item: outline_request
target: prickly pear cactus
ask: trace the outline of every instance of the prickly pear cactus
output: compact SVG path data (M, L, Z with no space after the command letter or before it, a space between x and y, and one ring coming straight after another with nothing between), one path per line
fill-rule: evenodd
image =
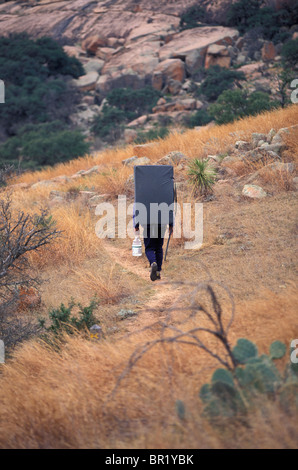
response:
M237 343L232 352L236 360L241 364L245 364L249 359L256 358L258 355L258 351L256 345L250 341L244 338L240 338L237 342Z
M279 341L276 341L272 343L270 347L270 355L271 359L280 359L284 356L286 352L286 348L285 344Z
M217 369L213 374L211 383L203 385L199 395L205 406L204 411L207 416L211 419L222 417L236 418L245 416L251 406L254 406L256 396L264 395L268 399L274 399L278 398L282 407L288 412L293 406L298 408L298 368L293 368L293 365L298 366L298 364L288 364L286 368L285 372L282 376L272 360L281 359L286 354L286 346L279 341L274 341L270 347L270 356L264 354L259 356L256 345L243 337L238 340L232 352L236 360L239 364L232 372L225 369Z

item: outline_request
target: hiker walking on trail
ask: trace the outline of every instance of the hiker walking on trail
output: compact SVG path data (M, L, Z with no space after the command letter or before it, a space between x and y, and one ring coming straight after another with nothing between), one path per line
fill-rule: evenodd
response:
M146 236L144 236L145 253L148 260L150 264L151 269L150 274L150 279L153 281L162 279L160 273L161 273L163 260L163 251L164 235L166 230L166 226L161 224L157 225L147 225L145 229ZM169 223L169 234L170 236L173 230L173 225ZM138 222L135 226L135 231L139 233L139 225Z
M134 226L137 235L138 234L140 225L144 228L144 237L145 253L150 265L150 279L153 281L162 279L160 275L164 258L163 255L163 248L164 238L167 226L169 226L169 240L172 234L173 229L174 182L173 171L173 166L167 165L144 165L134 167L135 191L135 202L133 218Z

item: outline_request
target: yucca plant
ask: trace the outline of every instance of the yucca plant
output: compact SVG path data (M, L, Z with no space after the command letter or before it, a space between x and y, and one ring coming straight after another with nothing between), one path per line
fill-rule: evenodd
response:
M189 166L188 173L190 181L196 191L203 195L212 192L212 187L215 182L216 170L212 167L207 159L199 160L201 159L194 159Z

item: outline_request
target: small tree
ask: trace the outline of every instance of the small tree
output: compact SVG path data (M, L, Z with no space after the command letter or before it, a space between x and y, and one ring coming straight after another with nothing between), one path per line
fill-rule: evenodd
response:
M18 343L37 333L39 329L38 324L29 319L15 316L15 306L19 296L19 286L37 283L37 280L32 278L27 269L28 265L26 256L29 252L34 251L50 243L59 236L60 232L56 230L54 222L44 209L40 214L29 215L22 212L14 213L12 207L12 202L10 197L0 199L0 338L4 341L6 349L13 347Z
M12 207L12 199L8 196L0 200L0 297L6 298L8 294L12 294L16 292L18 286L24 284L28 284L34 280L24 271L28 264L26 256L30 251L35 251L48 244L58 237L61 232L55 228L55 223L45 209L39 214L30 215L23 212L14 213Z

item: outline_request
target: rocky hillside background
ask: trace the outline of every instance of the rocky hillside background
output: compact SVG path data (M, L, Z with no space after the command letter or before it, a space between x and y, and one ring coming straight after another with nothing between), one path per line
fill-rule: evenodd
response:
M286 1L249 2L220 0L195 2L191 1L101 1L78 0L74 1L7 1L0 5L0 28L3 36L25 32L33 40L47 35L58 42L68 56L76 58L84 67L78 76L63 77L73 91L73 104L65 103L65 109L69 109L67 126L72 129L81 129L90 146L91 152L105 147L134 142L139 143L165 136L169 132L182 132L186 128L229 122L236 118L285 105L289 99L293 65L286 62L288 55L283 53L285 44L292 42L292 57L297 55L298 18L298 2ZM2 132L2 142L15 135ZM236 105L226 112L230 104L235 101ZM236 94L222 96L227 90ZM82 146L79 153L87 150Z

